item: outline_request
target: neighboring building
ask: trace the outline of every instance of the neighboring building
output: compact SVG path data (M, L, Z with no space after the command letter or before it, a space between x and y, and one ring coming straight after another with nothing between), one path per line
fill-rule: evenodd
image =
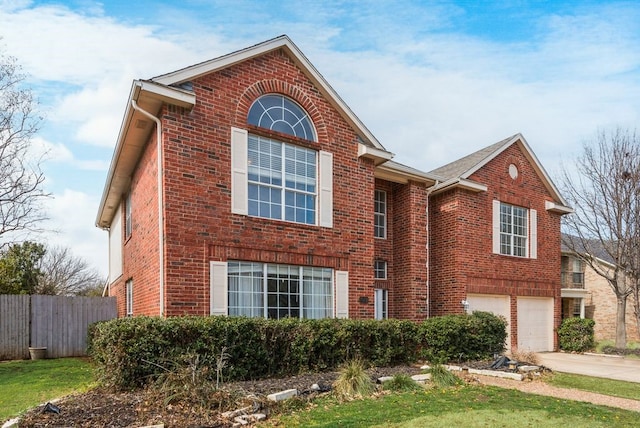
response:
M562 319L573 317L587 318L595 320L594 335L597 342L606 340L615 341L616 333L616 323L617 301L615 294L605 278L596 273L594 269L580 259L563 244L562 253L561 276L562 280ZM626 309L626 332L628 341L640 341L640 335L638 331L634 309L634 296L629 296ZM612 267L613 260L608 257L604 251L595 257L604 269Z
M98 226L109 230L110 258L110 294L118 298L119 315L232 315L319 318L329 317L426 319L430 316L464 311L463 301L470 300L472 309L500 309L511 323L512 346L549 350L554 348L553 331L560 318L560 215L570 211L520 134L429 174L392 161L392 154L383 147L286 35L240 51L148 80L134 80L96 221ZM523 315L528 312L543 322L544 334ZM509 309L487 306L488 301L506 302Z

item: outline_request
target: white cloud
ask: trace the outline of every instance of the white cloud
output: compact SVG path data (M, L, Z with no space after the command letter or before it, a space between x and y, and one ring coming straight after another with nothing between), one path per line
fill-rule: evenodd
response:
M45 208L49 219L43 227L49 231L42 234L39 238L44 239L48 245L58 245L71 248L73 254L86 260L106 276L108 269L108 244L107 233L95 227L94 221L99 201L97 197L66 188L63 192L56 194L46 202Z

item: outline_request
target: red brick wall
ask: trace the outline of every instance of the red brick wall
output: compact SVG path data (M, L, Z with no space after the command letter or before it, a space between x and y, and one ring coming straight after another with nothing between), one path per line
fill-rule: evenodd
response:
M165 151L166 215L166 315L209 314L209 261L236 258L249 260L337 267L349 271L350 291L350 318L373 317L373 195L374 191L373 162L358 159L356 134L290 59L281 50L197 79L192 83L198 103L193 110L168 109L162 118ZM333 153L334 171L334 228L325 228L231 214L230 134L232 126L248 129L254 133ZM312 143L246 125L246 115L251 104L261 93L281 93L294 99L310 113L318 134L318 143ZM368 297L368 303L359 303L360 297Z
M146 147L132 178L131 188L132 232L129 238L125 237L125 225L124 210L122 211L123 257L123 275L111 286L110 295L116 296L118 304L118 316L126 316L125 283L128 279L133 279L133 315L156 315L160 314L159 305L159 266L157 185L157 155L156 134L154 131ZM123 195L122 208L125 204L124 200L126 195Z
M551 196L518 145L515 143L469 178L488 186L488 191L476 193L463 190L454 190L433 196L430 202L430 221L432 225L430 238L431 258L431 316L462 311L461 301L468 293L511 295L511 333L513 343L517 343L517 296L555 297L554 326L558 327L560 320L560 215L548 212L545 208L545 200L552 200ZM494 199L507 203L537 210L538 234L537 259L530 259L492 254L492 203ZM508 175L508 166L513 163L518 167L519 175L515 181Z
M395 299L394 300L395 316L403 319L422 320L427 318L428 303L427 296L427 218L426 214L427 202L426 186L411 182L405 185L397 184L394 187L393 199L395 208L395 214L393 218L394 232L393 248L395 269L394 282Z

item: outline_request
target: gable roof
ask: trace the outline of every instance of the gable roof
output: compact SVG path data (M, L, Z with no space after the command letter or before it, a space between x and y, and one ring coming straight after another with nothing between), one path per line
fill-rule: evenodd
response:
M152 78L151 81L168 86L178 86L204 75L224 69L234 65L279 49L282 49L307 76L327 100L360 135L363 143L385 151L382 145L353 112L297 46L291 40L286 34L277 37L232 53L169 73Z
M469 179L473 174L514 144L517 144L540 178L556 203L548 202L547 209L562 213L568 213L573 211L562 196L527 142L522 134L518 133L455 161L431 171L430 174L442 177L443 181L434 188L434 194L453 187L462 187L474 191L487 191L487 185Z
M276 50L282 49L313 83L324 97L357 133L361 155L373 159L377 164L385 162L393 157L358 118L300 50L285 34L278 37L226 55L147 80L135 80L132 85L104 188L96 219L96 226L104 228L109 227L124 194L128 191L132 174L141 155L145 144L154 128L153 122L160 111L164 103L192 109L196 102L195 94L187 83L201 76L221 70Z

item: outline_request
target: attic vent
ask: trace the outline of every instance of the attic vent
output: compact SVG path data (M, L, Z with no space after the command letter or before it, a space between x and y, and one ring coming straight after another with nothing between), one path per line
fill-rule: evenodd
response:
M143 120L139 119L136 122L135 127L138 129L146 129L149 123L147 120Z

